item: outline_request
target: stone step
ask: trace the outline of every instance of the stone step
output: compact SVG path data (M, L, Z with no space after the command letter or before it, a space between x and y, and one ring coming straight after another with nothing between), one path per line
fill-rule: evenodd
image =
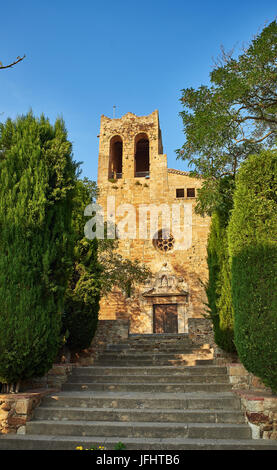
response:
M175 383L173 381L170 383L132 383L93 383L89 382L85 383L78 383L68 382L62 385L62 390L67 391L108 391L129 392L136 391L157 393L164 392L182 393L189 392L223 392L231 390L231 384L226 384L216 383L212 384L208 383L185 383L187 384Z
M226 423L241 424L245 423L244 413L239 410L169 410L159 409L155 410L149 409L137 409L91 408L73 407L69 408L61 407L52 407L40 406L35 411L34 420L73 420L96 421L116 421L127 422L131 421L140 422L166 422L199 423Z
M213 357L210 349L196 349L192 350L188 349L181 352L173 353L164 352L156 351L142 352L135 350L129 351L130 350L122 351L106 351L99 356L99 360L103 360L105 361L111 359L121 359L123 358L127 360L137 359L137 358L146 360L151 359L160 360L158 359L165 360L163 359L169 360L182 359L188 356L194 356L200 359L208 355L211 359Z
M153 360L149 359L149 360L142 359L136 358L138 359L126 360L125 358L114 360L102 360L98 359L95 361L95 365L100 366L112 366L116 367L125 366L152 366L156 365L163 366L182 366L188 365L186 366L201 365L214 365L214 359L197 359L193 356L187 356L187 359L160 360L162 359Z
M193 349L193 345L191 343L171 344L158 343L154 345L152 344L135 344L132 343L128 344L108 344L105 351L128 351L133 352L137 351L138 352L143 351L147 352L148 351L155 351L174 352L178 353L180 351L189 350ZM207 347L202 349L208 349Z
M190 341L191 340L188 333L152 333L150 334L129 334L128 339L123 341L125 342L144 343L142 342L148 343L152 343L162 341L163 343L170 342L176 343L188 340Z
M124 375L105 375L107 376L99 375L86 375L84 370L83 374L72 374L70 378L70 383L129 383L127 382L140 384L149 383L150 377L147 375L130 375L132 374ZM189 376L180 374L176 375L155 375L152 380L156 383L160 383L164 384L173 382L174 384L181 383L194 383L223 384L229 383L228 375L193 375Z
M227 375L227 368L223 366L213 365L206 365L204 366L181 366L177 367L167 366L159 367L161 366L135 367L120 367L100 366L74 367L72 375L84 375L88 376L101 375L117 375L121 376L132 375L142 375L147 376L158 375L169 376L181 374L185 376L191 377L195 375L200 376L218 376Z
M97 408L144 409L187 410L185 409L196 410L202 409L211 410L240 410L241 406L239 398L233 392L215 393L169 393L165 393L161 392L157 394L141 392L138 393L134 392L111 392L107 391L99 392L61 392L55 395L51 395L43 398L42 402L42 406L61 407L68 407Z
M207 438L212 439L248 439L252 436L250 428L247 424L213 423L191 423L187 424L181 423L124 422L92 421L29 421L26 425L26 433L34 435L39 434L70 436L94 436L117 437L121 440L128 437L139 438L159 438L161 435L170 438L176 437L186 439L186 438L203 439Z
M206 439L152 438L125 438L124 443L127 450L224 450L277 450L277 441L258 439L260 440L244 439ZM0 436L0 450L75 450L77 446L82 446L85 448L104 446L108 450L113 450L115 446L120 440L118 437L111 437L99 436L96 438L80 436L26 435L14 435L9 434Z

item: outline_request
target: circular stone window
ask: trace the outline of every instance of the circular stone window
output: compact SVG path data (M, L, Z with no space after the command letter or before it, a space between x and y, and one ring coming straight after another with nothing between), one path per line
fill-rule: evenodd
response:
M164 229L160 229L155 235L153 239L153 244L155 248L163 252L168 252L172 250L174 248L175 240L173 236L169 231L169 230Z

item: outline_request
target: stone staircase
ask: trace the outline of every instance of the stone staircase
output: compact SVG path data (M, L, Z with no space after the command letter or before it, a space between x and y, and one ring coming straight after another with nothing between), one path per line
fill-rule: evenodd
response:
M251 430L247 423L238 398L232 391L225 367L214 365L212 352L207 344L200 348L193 347L187 335L131 335L124 343L108 345L93 367L76 367L60 393L45 397L42 403L36 410L32 421L27 422L25 435L4 435L0 437L0 449L72 450L81 445L85 448L103 446L108 450L113 449L118 442L125 444L127 450L219 450L236 449L240 450L277 449L277 441L251 440Z

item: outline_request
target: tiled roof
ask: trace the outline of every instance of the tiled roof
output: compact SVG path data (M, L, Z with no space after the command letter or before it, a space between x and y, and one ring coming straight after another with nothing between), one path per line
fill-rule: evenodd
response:
M175 169L168 169L168 173L178 174L181 175L190 176L191 173L186 171L183 171Z

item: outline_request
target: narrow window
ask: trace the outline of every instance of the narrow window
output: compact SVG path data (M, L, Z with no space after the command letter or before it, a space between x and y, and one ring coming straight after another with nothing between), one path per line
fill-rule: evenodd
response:
M182 188L180 189L176 189L176 198L184 198L184 189Z
M122 156L123 144L122 140L120 136L116 136L111 139L110 144L110 149L109 170L109 179L117 179L122 178Z
M134 176L137 177L144 177L149 176L149 140L146 134L138 134L140 135L136 136L135 143L135 172Z
M195 188L187 188L187 197L190 198L194 198L195 196Z

